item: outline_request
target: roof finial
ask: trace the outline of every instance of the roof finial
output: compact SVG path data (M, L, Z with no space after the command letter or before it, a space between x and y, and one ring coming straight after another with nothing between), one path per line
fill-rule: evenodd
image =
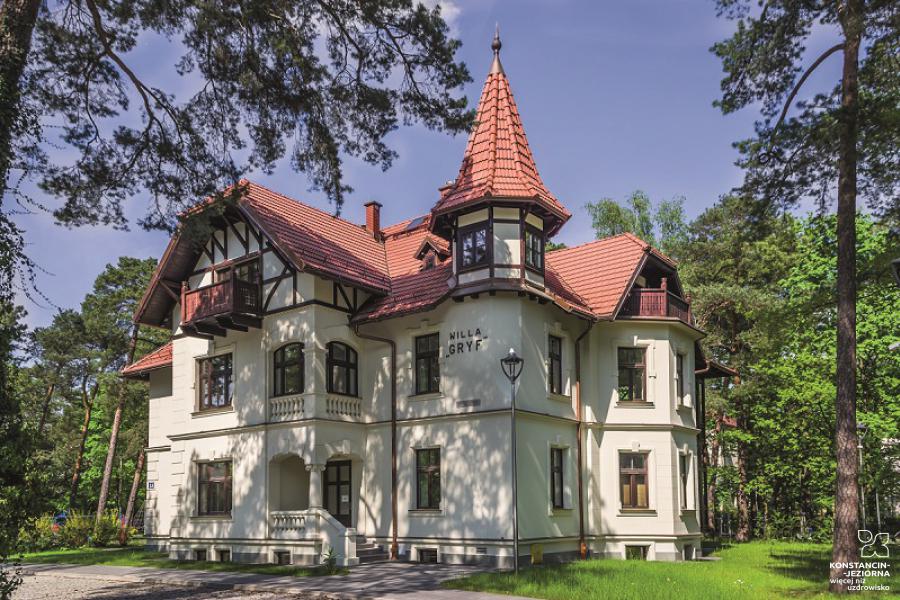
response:
M500 60L499 55L502 45L499 32L499 24L496 25L495 35L492 42L491 47L494 53L494 57L490 72L491 74L496 73L504 73Z

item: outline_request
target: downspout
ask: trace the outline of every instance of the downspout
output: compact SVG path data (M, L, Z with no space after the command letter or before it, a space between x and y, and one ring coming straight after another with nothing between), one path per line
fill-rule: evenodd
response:
M397 361L396 344L394 340L361 333L359 329L359 323L353 325L355 335L360 338L389 344L391 355L390 361L391 395L391 507L392 521L390 555L391 560L399 559L398 546L398 509L397 490L398 484L397 451Z
M581 363L580 342L592 329L594 322L590 319L587 326L574 342L575 354L575 386L574 390L576 402L576 438L577 448L576 452L579 518L579 551L582 559L587 558L587 549L585 537L584 514L583 458L583 407L581 393Z

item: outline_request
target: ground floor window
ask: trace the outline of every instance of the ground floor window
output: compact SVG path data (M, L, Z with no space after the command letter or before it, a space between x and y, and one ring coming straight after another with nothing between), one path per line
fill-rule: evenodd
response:
M207 550L203 549L196 549L194 552L194 560L196 561L205 562L207 559Z
M198 515L230 515L232 507L232 461L228 460L198 463Z
M647 560L648 552L649 547L644 545L625 545L625 558L628 560Z
M430 448L416 450L417 507L421 509L440 509L441 492L440 469L440 448Z
M550 456L551 460L550 462L551 496L553 508L564 508L563 468L564 462L564 454L565 450L562 448L551 448Z
M646 453L620 453L620 484L622 509L645 509L649 508L648 498L647 457Z
M217 557L219 562L231 562L231 554L230 550L224 549L220 549L222 550L217 550Z

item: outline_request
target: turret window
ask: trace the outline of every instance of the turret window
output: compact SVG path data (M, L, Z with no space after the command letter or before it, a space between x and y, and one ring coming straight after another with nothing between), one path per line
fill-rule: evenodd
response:
M526 254L525 259L527 267L535 270L542 271L544 267L544 243L543 234L540 230L526 225L525 236L525 250Z
M488 227L487 223L483 223L460 230L459 235L458 249L459 253L459 267L462 269L469 269L478 267L487 263L489 259L488 232Z
M292 343L281 347L274 352L273 360L274 370L274 395L278 396L302 393L304 389L304 366L303 343Z

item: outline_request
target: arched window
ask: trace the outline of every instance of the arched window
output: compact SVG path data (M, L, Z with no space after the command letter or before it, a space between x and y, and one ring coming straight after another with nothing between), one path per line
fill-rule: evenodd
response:
M291 343L281 347L274 352L273 362L274 368L274 388L273 392L274 396L278 396L302 393L304 389L304 359L302 343Z
M352 396L358 396L357 374L358 359L357 352L347 345L339 342L330 342L327 347L328 392Z

